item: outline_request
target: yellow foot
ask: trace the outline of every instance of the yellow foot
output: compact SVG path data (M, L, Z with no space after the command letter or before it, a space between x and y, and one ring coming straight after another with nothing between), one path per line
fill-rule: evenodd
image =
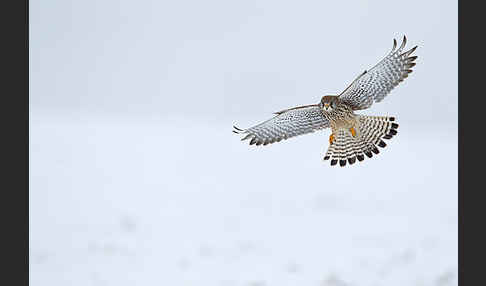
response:
M355 136L356 138L356 131L352 126L349 130L354 138Z
M334 142L335 138L334 134L331 134L329 138L329 143L332 144Z

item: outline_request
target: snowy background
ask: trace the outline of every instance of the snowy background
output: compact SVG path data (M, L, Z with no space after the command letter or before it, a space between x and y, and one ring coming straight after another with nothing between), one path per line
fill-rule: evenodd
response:
M457 283L457 1L204 1L78 1L30 1L30 285L167 285L276 286L295 285L338 286L420 285L449 286ZM250 146L230 131L233 124L246 128L271 117L271 113L292 106L317 103L322 95L339 93L360 73L374 65L391 50L393 38L399 39L406 33L409 47L420 45L415 54L419 56L414 72L382 102L361 113L397 116L399 133L378 156L345 168L331 167L321 159L328 145L329 129L263 147Z

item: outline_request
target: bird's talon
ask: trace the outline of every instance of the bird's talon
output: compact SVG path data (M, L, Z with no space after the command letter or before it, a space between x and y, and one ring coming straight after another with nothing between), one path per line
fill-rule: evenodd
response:
M329 143L332 144L334 142L335 138L334 134L331 134L329 138Z

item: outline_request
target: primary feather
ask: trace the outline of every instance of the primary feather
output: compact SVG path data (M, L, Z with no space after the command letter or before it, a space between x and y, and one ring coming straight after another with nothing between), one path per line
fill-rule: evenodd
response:
M415 50L417 46L405 52L403 50L407 41L404 35L403 42L397 50L397 41L394 39L394 44L391 52L382 60L371 69L363 73L350 84L339 96L341 100L352 106L353 110L359 110L369 108L375 102L380 102L385 96L389 94L391 90L406 78L412 72L411 68L415 65L416 56L409 57Z
M234 126L233 132L240 134L247 134L242 140L250 139L250 145L254 144L259 145L266 145L296 136L313 132L317 130L329 127L329 122L323 115L319 105L307 105L276 112L277 116L250 128L244 130Z

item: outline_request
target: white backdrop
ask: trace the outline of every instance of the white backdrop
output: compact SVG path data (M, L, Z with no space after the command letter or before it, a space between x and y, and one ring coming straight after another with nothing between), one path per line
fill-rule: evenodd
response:
M32 285L312 285L331 286L354 285L457 285L457 1L140 1L30 1L30 281ZM356 76L382 59L405 33L410 48L419 44L415 71L382 102L361 113L395 116L400 124L399 133L377 157L346 168L332 167L321 159L328 145L328 130L263 147L249 146L230 131L233 124L246 128L271 117L272 112L298 105L317 103L322 95L340 93Z

